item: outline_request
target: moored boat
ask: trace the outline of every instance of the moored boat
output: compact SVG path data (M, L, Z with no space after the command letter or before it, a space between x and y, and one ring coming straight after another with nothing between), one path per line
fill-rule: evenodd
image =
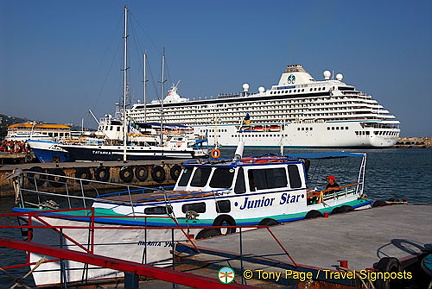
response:
M104 194L94 190L90 181L63 176L56 177L48 174L37 172L54 182L60 182L66 191L56 193L40 191L35 172L22 172L15 175L17 206L13 211L31 214L33 224L39 224L43 227L32 231L33 240L43 244L59 245L58 230L53 231L51 227L60 226L65 229L62 234L67 234L67 238L61 238L63 246L76 249L79 245L94 248L94 252L117 258L162 265L162 261L169 259L172 242L187 241L189 234L194 234L197 239L237 232L237 226L270 225L348 211L367 207L372 201L363 196L365 177L366 155L342 152L318 154L286 155L268 155L253 157L242 157L242 146L238 147L234 159L204 160L191 160L183 163L183 169L174 188L148 188L126 185ZM315 160L335 159L336 158L353 158L359 160L359 167L342 178L345 183L332 193L325 190L318 191L312 188L323 184L312 182L311 167ZM66 267L70 270L67 281L77 281L85 275L92 279L121 276L121 273L113 271L100 271L75 262L68 262ZM53 261L47 265L43 264L34 272L39 284L52 284L60 280L60 266ZM19 186L24 183L23 178L34 184L29 190ZM89 228L94 225L100 228L100 233L93 234ZM34 263L43 256L31 254ZM29 222L29 214L20 221ZM155 228L149 234L148 227ZM88 243L93 237L94 244ZM143 244L150 246L144 250ZM124 255L126 248L130 254Z
M33 152L38 160L43 163L46 162L65 162L72 161L72 158L68 151L65 150L58 146L58 142L53 141L33 140L27 140L27 144Z
M263 87L259 87L257 92L249 92L249 84L243 84L243 92L231 94L222 94L218 97L201 99L190 99L178 96L166 98L162 102L164 106L163 117L170 123L180 123L193 127L198 134L207 134L210 145L218 143L225 147L235 147L242 133L239 129L238 123L247 112L250 116L250 123L255 125L275 127L280 125L280 133L276 133L272 128L266 131L255 129L245 129L245 137L249 139L248 145L255 147L271 147L278 146L281 142L287 147L343 147L380 148L391 147L397 142L400 132L400 121L371 96L342 81L343 74L333 74L329 71L323 71L324 80L316 80L300 65L287 65L280 77L279 82L267 90ZM153 102L148 104L138 103L128 110L128 115L136 121L141 121L145 118L149 121L155 121L159 119L161 114L159 107L161 102Z

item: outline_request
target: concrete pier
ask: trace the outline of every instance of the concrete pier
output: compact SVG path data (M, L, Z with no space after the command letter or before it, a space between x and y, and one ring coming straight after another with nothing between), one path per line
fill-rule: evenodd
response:
M345 269L358 271L375 267L382 257L393 257L399 260L402 270L412 263L419 255L432 251L432 204L426 205L394 205L334 215L324 218L311 219L287 223L271 227L273 233L295 262L296 267L266 229L250 230L225 236L220 236L197 241L197 246L201 250L200 254L194 253L187 245L181 246L177 249L186 261L211 263L221 266L229 266L251 271L256 279L259 270L263 273L286 272L286 270L297 270L305 272L313 272L313 277L319 276L321 280L326 280L325 271L338 271L345 265ZM348 279L345 285L352 284ZM290 283L278 283L285 286ZM240 260L244 261L242 266ZM400 280L409 282L411 280Z

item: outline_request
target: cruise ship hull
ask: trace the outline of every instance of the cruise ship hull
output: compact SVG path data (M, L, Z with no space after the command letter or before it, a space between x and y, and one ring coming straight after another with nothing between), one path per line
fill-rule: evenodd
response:
M236 147L241 136L248 147L281 147L279 146L298 148L325 148L329 147L364 148L384 148L393 146L397 141L398 135L384 135L385 130L380 131L376 129L365 130L360 122L351 122L347 123L339 122L333 123L295 124L289 124L283 125L279 132L267 130L257 131L240 130L238 125L225 125L216 127L212 126L199 126L195 127L195 133L206 134L208 135L209 146L217 144L224 147Z

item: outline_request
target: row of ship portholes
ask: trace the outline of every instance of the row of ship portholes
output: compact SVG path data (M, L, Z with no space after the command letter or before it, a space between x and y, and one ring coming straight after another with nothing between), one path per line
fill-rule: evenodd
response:
M126 183L130 183L136 179L136 182L143 182L149 180L149 174L154 182L161 183L167 180L167 174L163 166L122 166L119 171L119 178ZM34 186L41 186L48 182L53 187L63 187L74 179L67 177L63 169L59 168L44 169L38 166L36 166L29 169L26 176L30 184ZM97 181L106 182L110 181L111 177L111 168L106 166L100 166L93 169L93 174L90 168L76 168L74 175L75 180L74 183L80 183L84 185L88 184L93 178ZM169 170L169 175L172 181L176 181L180 174L182 168L178 165L174 165Z

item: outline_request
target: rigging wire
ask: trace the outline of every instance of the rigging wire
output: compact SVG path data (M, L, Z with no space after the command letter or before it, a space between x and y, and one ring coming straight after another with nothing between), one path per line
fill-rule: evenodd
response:
M113 66L119 52L121 41L119 40L116 41L118 33L123 22L123 15L120 15L114 30L115 32L111 34L112 36L107 45L100 59L99 64L96 70L92 75L91 79L87 85L86 94L86 99L95 99L87 94L93 90L90 88L95 86L95 80L99 74L103 67L103 65L106 61L108 54L112 47L114 42L117 42L117 46L114 57L113 57L107 72L106 73L102 85L97 94L97 97L92 108L93 112L99 104L102 96L103 91L107 83L109 76L111 73ZM87 119L93 120L93 118L89 116L88 112L88 108L83 108L89 105L85 102L82 101L80 110L80 116L76 115L74 123L79 121L80 124L82 118Z

